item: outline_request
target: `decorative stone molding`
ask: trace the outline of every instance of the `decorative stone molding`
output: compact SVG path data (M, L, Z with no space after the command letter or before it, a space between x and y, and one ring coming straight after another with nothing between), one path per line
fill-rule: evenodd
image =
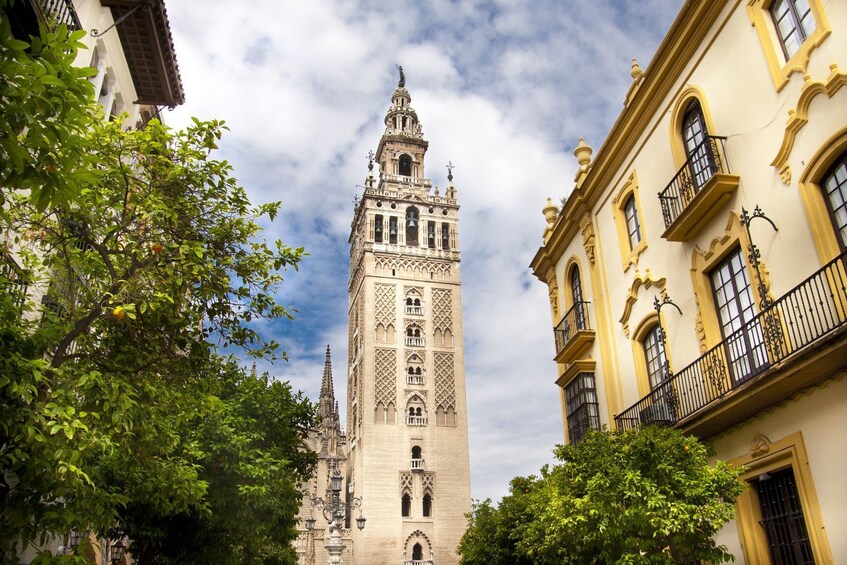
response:
M808 111L812 101L818 94L825 94L831 99L847 82L847 73L839 69L837 63L832 63L829 67L831 72L825 81L812 81L809 75L804 76L804 83L798 101L796 109L789 110L785 131L781 147L771 164L779 172L782 182L787 185L791 179L791 172L787 162L792 150L798 133L808 121Z
M580 219L580 227L583 239L583 244L586 255L593 266L595 263L595 235L590 216L586 214Z
M623 327L624 334L628 338L630 337L629 320L634 305L638 299L638 293L642 286L646 289L656 286L663 297L666 295L666 280L664 277L660 278L655 277L648 268L643 275L636 271L634 279L632 283L626 299L623 314L620 320L619 320Z
M771 442L768 437L763 434L758 434L751 440L750 452L752 457L756 458L766 454L770 451Z

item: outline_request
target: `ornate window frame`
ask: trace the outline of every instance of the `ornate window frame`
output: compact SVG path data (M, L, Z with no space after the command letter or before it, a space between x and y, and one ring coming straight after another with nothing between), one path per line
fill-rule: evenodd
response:
M755 289L759 282L750 266L745 251L750 244L737 212L729 212L729 219L723 234L712 241L708 250L704 251L696 247L692 254L691 276L695 295L703 298L698 301L699 309L697 314L698 338L701 342L701 351L713 346L724 340L720 320L716 307L710 278L711 272L730 252L740 248L744 260L744 264L751 287ZM765 287L769 289L768 271L764 263L760 263L760 269L765 280ZM758 309L758 296L753 296Z
M612 201L613 210L624 273L633 266L637 267L640 255L647 249L648 245L644 220L643 207L640 202L639 187L636 172L633 170ZM640 241L635 246L631 246L626 218L626 206L631 197L635 207L636 214L639 224Z
M655 312L651 312L643 318L633 332L631 340L635 362L636 379L640 397L644 397L652 391L647 366L647 360L643 344L644 341L651 331L658 327L664 328L663 319ZM664 349L665 358L668 362L669 366L672 371L673 365L666 343Z
M784 53L781 40L776 30L770 10L773 0L749 0L747 8L748 15L757 32L769 70L777 92L781 91L789 81L792 74L796 72L805 74L807 70L812 51L821 45L831 32L831 28L825 13L822 0L808 0L815 22L815 31L808 35L795 53L787 61Z
M822 515L810 469L802 434L799 430L775 442L760 434L753 438L750 451L727 462L733 466L745 466L747 470L739 477L744 481L756 480L761 474L790 467L793 469L798 493L803 511L810 543L817 563L834 563L825 530ZM742 542L746 563L766 563L770 561L764 533L759 523L761 512L757 496L754 489L748 488L736 499L736 515L739 537Z
M798 185L812 236L821 264L825 263L838 256L841 251L837 237L834 231L824 194L820 183L837 159L847 151L847 126L837 132L824 142L821 147L809 161L798 181Z
M705 125L707 135L716 135L717 130L707 100L705 93L701 87L694 85L687 85L678 95L672 111L669 136L674 163L677 170L683 166L688 159L683 133L683 122L689 105L694 101L698 102Z

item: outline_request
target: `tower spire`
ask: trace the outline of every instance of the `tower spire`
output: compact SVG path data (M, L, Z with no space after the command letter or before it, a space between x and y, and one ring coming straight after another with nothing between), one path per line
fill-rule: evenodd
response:
M334 395L334 391L332 375L330 346L327 345L324 370L319 401L319 417L322 419L328 419L334 417L336 413L336 403Z

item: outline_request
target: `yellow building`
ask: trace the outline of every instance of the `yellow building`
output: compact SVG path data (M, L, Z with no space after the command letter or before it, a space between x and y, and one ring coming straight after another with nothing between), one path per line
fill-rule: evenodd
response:
M713 445L718 458L748 467L743 477L749 486L737 502L737 517L718 536L741 563L847 563L847 484L841 477L847 455L842 429L847 393L847 87L847 5L819 0L688 0L645 70L633 60L631 88L625 95L624 108L596 156L582 139L574 152L579 163L575 185L561 209L548 200L543 242L530 267L548 287L555 335L557 372L566 441L575 442L590 428L625 429L649 423L672 425Z

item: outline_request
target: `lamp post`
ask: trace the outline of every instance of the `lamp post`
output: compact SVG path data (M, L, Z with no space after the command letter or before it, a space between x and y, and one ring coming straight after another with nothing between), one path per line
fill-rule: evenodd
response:
M328 524L329 537L325 539L325 547L329 555L328 560L328 565L342 565L342 555L345 545L341 537L341 529L343 520L348 516L351 509L360 509L359 515L356 519L358 529L363 530L366 521L361 512L362 499L358 497L353 497L350 504L341 501L342 477L336 466L333 471L327 491L327 500L305 492L304 493L309 499L313 508L320 510ZM311 513L305 521L307 530L312 531L317 521Z

